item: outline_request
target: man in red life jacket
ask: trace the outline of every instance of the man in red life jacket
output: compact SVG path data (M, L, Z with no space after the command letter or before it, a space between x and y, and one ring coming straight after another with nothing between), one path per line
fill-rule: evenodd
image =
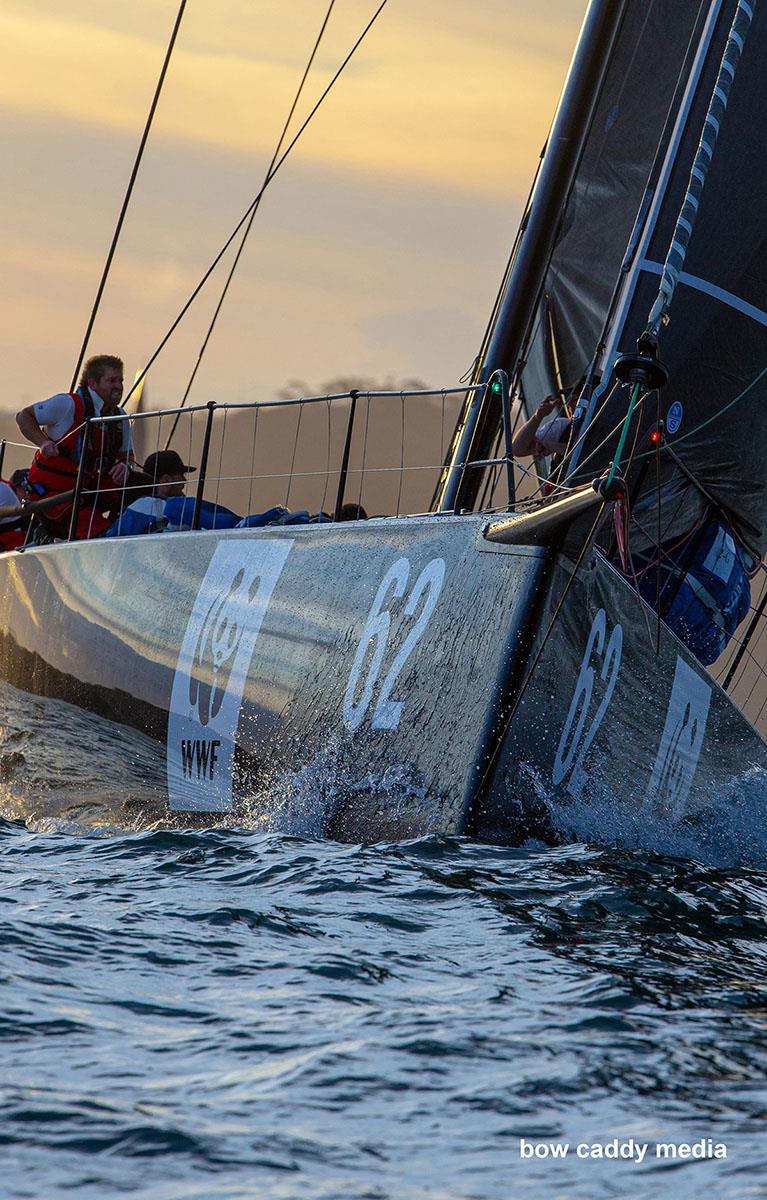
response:
M70 492L76 486L86 418L108 416L123 411L119 406L123 390L123 362L115 356L99 355L86 361L77 392L58 394L21 410L15 417L22 434L38 448L29 471L29 489L38 497ZM83 489L87 494L82 497L75 535L78 539L98 536L111 522L104 512L120 503L119 488L126 483L132 458L129 422L125 421L91 426L84 466ZM67 536L73 506L70 499L47 510L46 517L62 536Z

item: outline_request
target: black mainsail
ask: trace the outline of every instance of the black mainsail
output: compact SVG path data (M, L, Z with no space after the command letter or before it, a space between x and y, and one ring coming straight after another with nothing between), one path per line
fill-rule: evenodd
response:
M725 510L744 542L761 557L767 547L767 454L767 233L763 216L767 202L767 125L762 117L767 105L767 6L748 0L715 0L710 5L696 88L669 152L662 193L640 236L636 257L604 355L605 381L590 404L594 417L583 438L576 478L595 474L614 454L616 438L610 435L627 407L625 389L611 390L610 369L616 352L632 350L648 325L667 258L689 190L705 124L731 30L744 42L729 84L726 106L719 105L705 182L695 197L695 219L688 236L666 327L659 325L660 352L671 378L661 394L660 408L673 458L662 457L663 483L684 474L688 496L676 518L677 529L664 525L664 537L676 532L703 495L690 481L690 476ZM631 475L635 478L647 449L647 434L657 421L657 404L651 395L639 415L639 438ZM746 15L747 37L737 33L738 19ZM643 490L650 491L656 484L647 481Z

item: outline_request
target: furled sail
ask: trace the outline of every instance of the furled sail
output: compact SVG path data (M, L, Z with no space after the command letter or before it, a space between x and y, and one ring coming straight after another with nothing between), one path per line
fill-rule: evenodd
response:
M600 338L616 284L639 213L647 210L653 185L652 170L669 116L680 100L686 78L688 55L693 52L708 4L707 0L629 0L575 181L564 211L560 235L549 264L544 285L544 297L536 317L522 378L523 391L532 407L548 392L555 360L564 386L572 386L584 374Z
M659 330L660 354L671 376L657 403L654 393L644 399L630 476L650 498L656 486L655 472L639 477L648 449L647 434L661 412L673 457L662 456L662 483L667 494L676 487L676 529L669 524L670 507L664 514L664 537L677 532L700 505L702 493L689 481L691 477L723 507L744 542L761 556L767 547L767 231L764 214L767 209L767 71L767 4L747 3L753 15L724 108L716 118L716 139L703 187L696 198L697 214L686 245L686 255L668 314L670 322ZM607 347L610 361L618 351L631 351L647 326L689 183L728 39L741 0L715 0L710 9L694 93L672 144L660 201L640 237L636 261ZM607 375L595 405L596 415L583 438L578 474L595 474L615 450L615 436L610 436L626 407L625 389L611 390Z

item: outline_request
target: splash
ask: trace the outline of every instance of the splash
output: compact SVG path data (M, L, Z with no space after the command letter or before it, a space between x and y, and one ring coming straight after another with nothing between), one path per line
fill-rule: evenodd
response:
M553 795L534 768L526 764L525 775L533 789L537 802L545 806L554 828L563 840L613 844L630 849L643 849L675 857L691 858L713 866L758 866L767 859L767 771L760 767L751 767L733 778L724 792L709 790L695 809L677 815L660 807L625 798L631 793L630 787L612 789L603 783L584 793L581 799L569 802Z
M370 829L387 830L382 836L396 840L418 836L426 832L433 807L422 780L411 766L404 764L389 765L380 771L366 771L361 775L350 766L351 748L347 739L338 738L333 740L299 770L274 773L266 787L245 802L245 827L315 838L331 837L338 840L370 841Z

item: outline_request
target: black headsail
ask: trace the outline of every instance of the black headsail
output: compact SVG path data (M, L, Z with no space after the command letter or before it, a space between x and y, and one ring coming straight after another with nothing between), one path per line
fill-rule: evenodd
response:
M767 547L767 166L767 4L753 0L717 0L711 4L695 89L685 118L675 136L663 175L661 196L644 229L604 357L606 373L618 351L631 351L650 322L658 333L661 355L670 375L659 404L671 453L661 458L664 488L677 481L673 505L662 506L664 537L678 533L710 495L721 506L746 544L760 556ZM625 389L612 391L609 375L591 405L595 416L584 437L574 478L592 476L609 461L617 441L610 433L626 410ZM656 397L647 396L638 419L638 437L628 480L651 498L656 484L654 473L639 475L648 452L647 435L658 419ZM676 284L666 326L658 322L662 309L656 305L664 264L668 256ZM729 36L734 30L736 55L723 73L728 83L723 103L718 79ZM704 187L697 157L702 149L707 164ZM709 108L714 121L706 125ZM634 429L626 445L634 444Z
M702 11L708 10L707 0L592 0L570 75L501 297L481 350L473 381L485 379L499 367L517 381L521 362L527 362L523 386L532 406L542 399L551 382L555 356L565 384L572 385L583 374L596 348L636 220L643 205L660 142L682 92L690 48L697 40ZM468 437L469 404L459 423L452 449L452 463L487 458L499 429L500 406L490 401ZM473 507L481 484L481 470L466 470L455 488L455 471L446 473L438 503L443 507ZM552 180L546 176L547 160L560 152L562 122L569 145L578 138L578 156ZM581 55L591 76L591 95L578 78L573 79ZM579 107L574 110L569 98L573 83L580 84ZM578 133L572 126L584 122Z

